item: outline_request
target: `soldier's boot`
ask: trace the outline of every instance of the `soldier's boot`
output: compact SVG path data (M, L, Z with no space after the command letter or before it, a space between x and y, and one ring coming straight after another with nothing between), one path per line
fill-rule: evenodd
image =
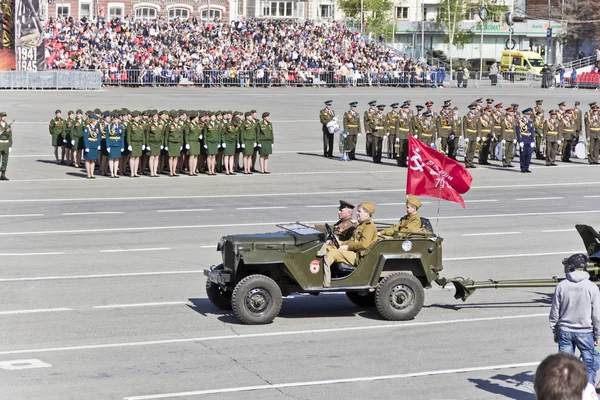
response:
M2 171L0 175L0 180L6 181L10 180L6 177L5 172L6 171Z

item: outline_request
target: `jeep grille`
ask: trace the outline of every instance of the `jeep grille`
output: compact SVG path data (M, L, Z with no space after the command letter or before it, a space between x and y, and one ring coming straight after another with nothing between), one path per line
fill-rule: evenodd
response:
M235 268L235 261L236 257L235 252L235 248L234 244L230 241L226 240L222 249L224 268L233 271Z

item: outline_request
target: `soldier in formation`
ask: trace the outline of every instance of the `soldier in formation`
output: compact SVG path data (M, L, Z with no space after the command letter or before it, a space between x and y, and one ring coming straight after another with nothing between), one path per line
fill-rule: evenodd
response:
M10 180L6 176L6 171L8 163L9 155L12 149L13 144L11 123L10 125L6 120L7 116L6 112L0 112L0 180L6 181Z

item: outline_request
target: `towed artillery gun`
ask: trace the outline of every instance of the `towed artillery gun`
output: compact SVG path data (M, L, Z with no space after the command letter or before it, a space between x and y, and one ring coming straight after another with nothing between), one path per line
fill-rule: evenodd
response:
M498 280L474 281L469 279L457 278L447 279L443 278L437 282L444 287L449 281L455 286L456 292L454 297L464 301L478 289L501 288L543 287L553 287L566 277L559 277L555 276L547 279ZM600 233L590 226L586 225L576 225L575 227L583 240L589 260L586 269L590 276L590 280L600 286ZM565 259L563 262L565 275L570 272Z

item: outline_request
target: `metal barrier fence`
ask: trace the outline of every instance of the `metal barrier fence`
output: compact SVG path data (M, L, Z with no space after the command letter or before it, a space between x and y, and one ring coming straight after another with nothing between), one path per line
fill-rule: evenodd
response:
M215 70L191 71L175 70L169 71L131 70L103 71L103 86L191 86L214 87L286 87L309 86L342 87L365 87L370 86L381 87L385 86L400 87L439 87L449 84L449 76L438 72L418 74L410 71L351 71L345 75L341 73L332 71L300 71L263 70L243 71Z
M28 90L49 89L88 90L100 89L102 86L102 72L93 70L86 71L64 70L50 70L48 71L0 71L0 89L24 89Z
M540 86L541 84L541 76L536 76L528 71L527 73L521 72L500 72L495 75L490 75L489 72L483 72L480 78L480 72L478 71L471 75L475 78L470 79L469 83L472 87L491 86L496 86L500 87L517 85L521 85L529 87Z

